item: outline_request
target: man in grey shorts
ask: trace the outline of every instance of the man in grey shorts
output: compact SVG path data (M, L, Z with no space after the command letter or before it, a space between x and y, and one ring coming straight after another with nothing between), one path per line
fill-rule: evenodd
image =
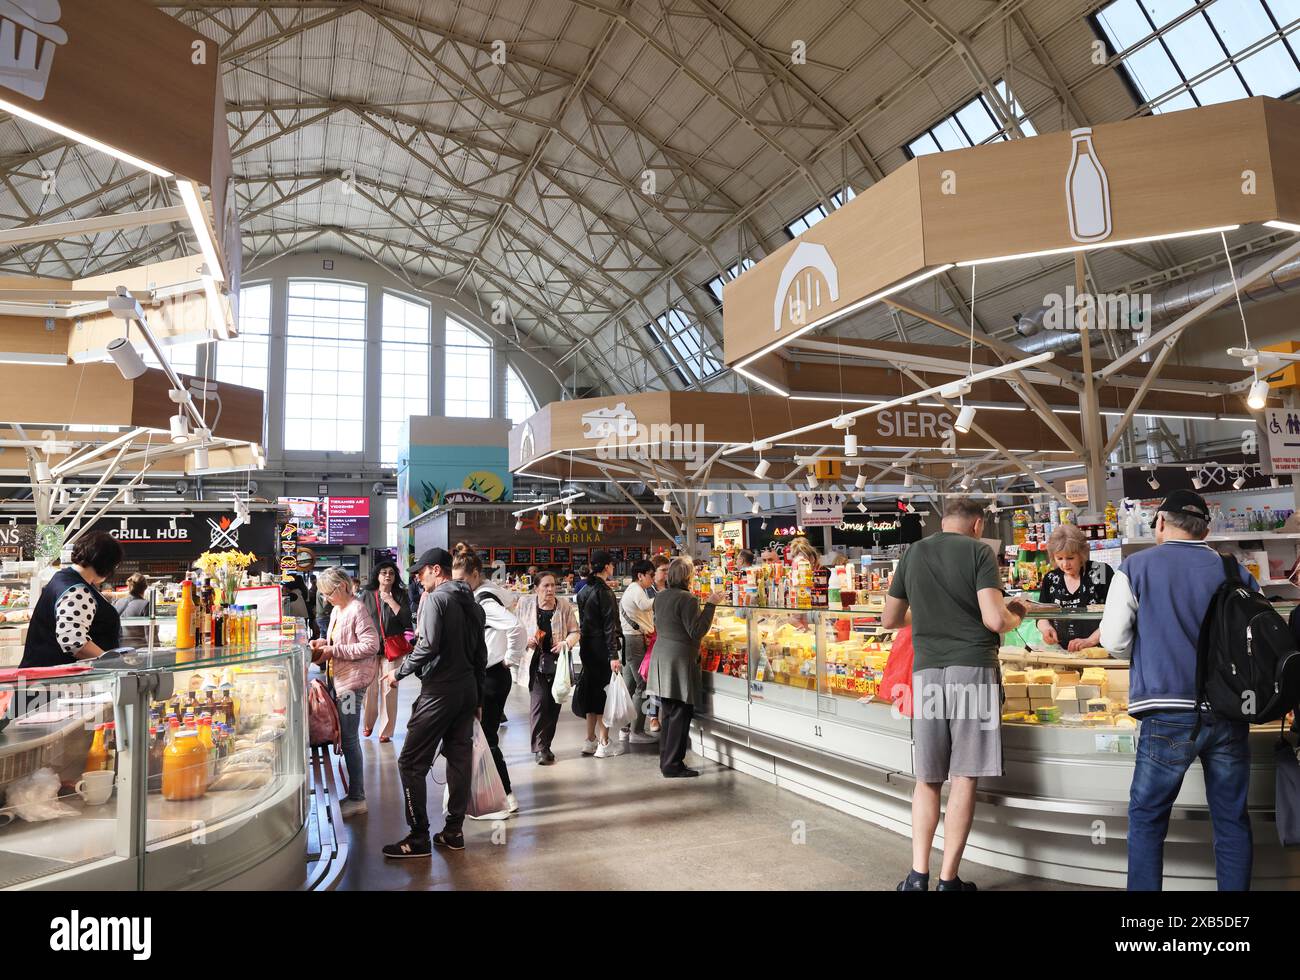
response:
M930 853L939 818L943 782L951 782L944 823L944 850L938 890L975 891L974 884L960 880L957 872L972 822L978 777L1002 775L1000 727L1001 688L997 657L1000 635L1019 626L1025 608L1004 600L995 554L981 542L985 518L983 505L965 498L948 498L940 532L909 546L899 564L884 607L883 626L887 629L913 627L914 669L912 694L915 783L912 805L913 865L908 877L897 886L900 891L928 890Z

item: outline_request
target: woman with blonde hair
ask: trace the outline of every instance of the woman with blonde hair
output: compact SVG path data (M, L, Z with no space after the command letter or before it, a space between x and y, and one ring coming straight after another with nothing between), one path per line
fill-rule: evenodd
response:
M363 760L358 730L362 715L365 692L378 673L377 653L382 642L373 617L362 602L357 599L352 579L340 568L328 567L318 575L318 591L331 608L325 637L311 641L311 649L333 664L335 695L338 701L341 740L348 778L348 795L339 808L344 818L366 813Z
M1082 531L1074 524L1061 524L1052 534L1048 543L1048 551L1056 567L1045 575L1040 588L1039 602L1059 605L1063 611L1086 611L1088 605L1104 605L1114 571L1107 564L1090 560L1088 542ZM1049 644L1059 644L1072 651L1098 646L1100 641L1100 622L1092 620L1040 620L1038 626L1044 641Z
M820 555L805 536L800 535L792 539L788 547L789 560L792 564L801 561L808 563L814 569L820 568L822 564Z

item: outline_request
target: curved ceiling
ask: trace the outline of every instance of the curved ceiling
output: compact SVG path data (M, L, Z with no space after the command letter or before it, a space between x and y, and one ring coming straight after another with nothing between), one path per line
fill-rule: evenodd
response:
M694 386L731 390L739 379L728 371L700 382L682 375L644 326L671 307L695 323L720 362L721 311L702 285L743 254L758 257L786 241L785 225L849 184L859 190L906 162L905 143L1003 77L1039 132L1123 118L1140 110L1114 66L1091 63L1093 0L843 0L485 0L431 3L414 0L198 0L155 4L220 43L248 276L279 253L328 248L379 262L416 287L454 295L486 317L506 312L512 341L574 374L576 388L621 391ZM19 121L0 121L0 225L13 226L171 204L166 183ZM71 277L173 256L185 247L180 226L162 226L13 248L0 255L0 272ZM981 273L979 322L989 331L1007 327L1011 314L1036 305L1057 265ZM1205 245L1159 243L1093 258L1092 276L1108 289L1199 258ZM860 335L935 340L933 328L877 310L850 326ZM970 284L946 278L922 288L940 313L965 305Z

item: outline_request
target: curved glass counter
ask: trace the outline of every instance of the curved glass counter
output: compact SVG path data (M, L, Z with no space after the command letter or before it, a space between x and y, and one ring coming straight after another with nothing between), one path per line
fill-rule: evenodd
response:
M99 658L70 676L33 678L0 675L0 888L101 889L202 889L218 886L295 888L305 871L305 825L308 807L305 684L310 655L306 645L264 637L258 645L237 649L179 650L161 647ZM168 715L178 722L169 739Z

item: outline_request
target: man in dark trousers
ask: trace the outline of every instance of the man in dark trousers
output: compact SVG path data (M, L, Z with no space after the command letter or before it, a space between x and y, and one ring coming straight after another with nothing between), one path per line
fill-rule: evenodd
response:
M427 594L418 614L415 647L394 675L394 684L411 673L421 679L421 691L413 705L399 765L410 832L404 840L382 848L386 858L428 857L431 852L427 806L427 776L440 746L447 761L448 811L443 831L432 837L432 843L453 850L464 850L463 823L470 795L473 728L476 718L481 718L486 667L485 616L465 582L453 579L453 558L446 550L433 547L417 558L414 572Z

